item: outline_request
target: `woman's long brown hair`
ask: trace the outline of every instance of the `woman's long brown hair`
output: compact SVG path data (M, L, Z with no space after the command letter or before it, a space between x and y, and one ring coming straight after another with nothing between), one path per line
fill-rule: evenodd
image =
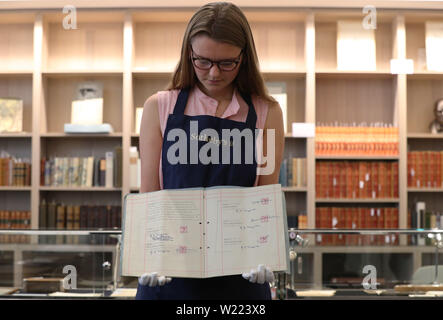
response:
M233 45L243 49L243 57L239 72L234 81L234 85L238 90L244 94L255 95L272 104L276 101L268 94L263 77L259 70L259 64L252 33L248 22L242 11L235 4L224 2L213 2L203 6L194 14L189 22L184 35L181 51L181 57L168 86L167 90L188 88L192 88L198 81L194 71L190 56L190 47L192 39L198 35L204 34L215 40Z

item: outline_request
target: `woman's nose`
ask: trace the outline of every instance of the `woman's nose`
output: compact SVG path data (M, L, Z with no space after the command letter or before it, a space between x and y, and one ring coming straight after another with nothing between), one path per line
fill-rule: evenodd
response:
M220 74L220 70L217 64L214 63L210 70L209 69L209 73L211 76L215 76Z

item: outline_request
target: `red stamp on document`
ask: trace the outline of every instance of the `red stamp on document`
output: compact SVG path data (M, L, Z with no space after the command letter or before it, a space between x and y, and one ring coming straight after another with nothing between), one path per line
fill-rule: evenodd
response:
M178 253L181 254L186 254L187 252L187 247L185 246L179 246L179 248L177 250Z
M262 223L266 223L269 222L269 216L261 216L260 220L261 220Z
M186 226L180 226L180 233L188 233L188 226L184 225Z
M261 204L264 205L268 205L270 201L268 197L264 198L261 199Z
M264 244L268 242L268 235L264 236L262 236L259 238L259 242L260 244Z

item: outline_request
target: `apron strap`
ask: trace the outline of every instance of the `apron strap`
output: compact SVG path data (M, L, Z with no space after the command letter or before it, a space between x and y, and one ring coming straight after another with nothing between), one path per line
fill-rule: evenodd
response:
M255 129L256 127L257 117L254 106L253 105L251 97L249 94L246 94L240 93L244 101L248 104L249 108L247 118L245 124L246 122L247 127L253 128Z
M245 123L247 127L254 128L254 130L256 126L257 116L255 110L255 109L252 103L251 96L247 94L240 93L243 99L248 105L249 108L247 118ZM174 107L173 114L176 115L184 115L184 113L188 98L189 94L189 90L188 88L184 88L182 89L181 89Z
M173 114L176 115L184 115L184 111L186 106L189 94L189 90L188 88L184 88L180 90L176 103L174 107Z

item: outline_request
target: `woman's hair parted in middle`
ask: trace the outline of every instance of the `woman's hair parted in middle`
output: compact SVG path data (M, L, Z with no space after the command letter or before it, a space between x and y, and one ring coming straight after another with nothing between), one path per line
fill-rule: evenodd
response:
M167 90L175 89L192 88L198 80L195 74L190 57L192 39L198 35L206 35L215 40L233 45L243 50L243 56L242 63L238 66L240 70L234 82L234 86L241 92L252 95L256 95L269 102L276 102L272 97L268 95L263 78L259 70L259 64L255 46L251 29L245 16L241 10L234 4L225 2L213 2L202 6L192 17L189 22L185 32L182 44L180 61L177 66Z

